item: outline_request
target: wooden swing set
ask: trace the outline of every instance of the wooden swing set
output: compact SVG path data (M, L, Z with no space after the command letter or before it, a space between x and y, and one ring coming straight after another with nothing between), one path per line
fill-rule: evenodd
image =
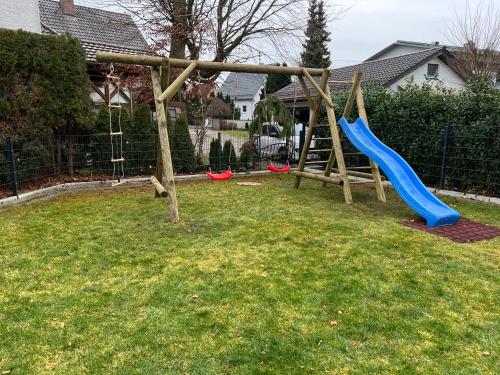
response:
M212 62L187 60L144 55L136 55L105 52L97 52L96 57L98 62L107 63L129 64L147 66L151 67L151 72L157 117L159 137L159 145L156 176L150 177L158 196L168 196L170 219L173 224L179 222L179 216L174 177L167 128L167 116L168 104L195 70L203 71L234 72L296 75L311 109L309 127L305 140L297 170L290 172L295 175L295 188L299 188L302 177L322 181L324 186L330 183L342 186L346 204L352 204L351 184L374 183L378 200L385 202L386 200L379 168L371 159L368 166L346 169L341 143L341 134L338 128L330 91L329 83L352 84L351 89L343 114L348 118L356 102L360 116L367 122L367 118L361 86L361 72L355 72L351 81L330 81L330 70L313 68ZM332 140L332 149L311 149L314 128L328 127L332 137L314 138L318 140ZM315 160L307 161L309 153L324 153L329 152L329 159L321 163ZM328 124L324 125L318 123L319 111L323 102L326 106ZM306 168L307 164L326 163L323 173L314 173ZM172 83L169 78L171 67L184 69ZM313 86L318 94L315 98L306 84L306 80ZM362 177L354 181L349 180L349 176ZM332 171L338 173L338 177L331 176ZM319 84L313 77L320 77ZM359 172L364 169L370 172Z

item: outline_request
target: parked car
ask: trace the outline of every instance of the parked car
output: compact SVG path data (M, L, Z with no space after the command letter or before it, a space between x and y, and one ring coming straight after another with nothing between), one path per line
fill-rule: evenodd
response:
M283 129L278 123L264 123L262 126L262 134L254 134L251 138L251 142L253 142L255 153L260 159L268 159L279 161L297 161L300 157L300 133L303 128L303 124L295 124L294 127L292 136L290 137L288 145L286 139L280 137ZM307 159L314 159L319 158L317 154L310 153ZM314 148L314 139L311 144L311 148ZM307 127L305 127L306 133L307 131Z

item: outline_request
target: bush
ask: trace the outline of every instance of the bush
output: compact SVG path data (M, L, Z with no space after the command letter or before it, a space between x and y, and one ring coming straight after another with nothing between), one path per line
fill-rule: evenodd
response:
M196 170L196 159L195 150L190 135L186 118L182 116L177 118L174 129L173 138L173 150L174 148L173 158L174 170L179 173L194 173Z
M83 48L77 39L68 35L63 36L34 34L22 31L0 30L0 134L13 137L31 137L36 135L63 134L68 136L67 158L68 162L68 174L73 175L73 151L75 147L73 141L77 135L90 129L93 124L92 102L90 98L90 83Z
M217 139L212 139L211 143L210 144L209 159L209 163L210 167L213 172L217 172L221 171L223 167L222 164L222 146L219 140Z
M236 170L238 167L238 162L234 147L231 141L227 139L224 143L222 154L222 165L226 168L230 167L232 169Z
M235 130L237 127L237 123L232 121L228 121L222 120L220 126L220 130Z
M34 178L46 175L52 166L49 153L46 147L37 139L35 139L22 145L21 149L18 155L16 155L16 168L18 180L23 181L30 180Z
M446 175L445 188L500 196L500 161L498 157L500 150L500 92L489 85L472 85L459 93L442 88L433 88L428 85L418 86L409 82L402 92L393 93L376 86L364 90L365 102L371 129L381 140L405 158L427 185L434 186L439 185L445 133L447 126L450 130L446 162ZM347 98L348 92L338 92L333 96L336 113L341 114ZM330 141L316 142L317 148L326 148L332 145ZM352 145L346 141L342 146L345 152L352 150ZM326 122L326 114L322 110L320 122ZM355 118L355 108L351 120Z
M240 166L246 170L250 169L253 165L255 157L255 151L254 140L252 139L244 143L240 151Z

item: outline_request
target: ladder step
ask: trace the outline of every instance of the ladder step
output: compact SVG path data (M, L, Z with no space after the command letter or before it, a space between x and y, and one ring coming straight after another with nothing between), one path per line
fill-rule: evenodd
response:
M305 165L306 164L324 164L328 163L328 160L320 160L318 161L306 161Z
M361 166L359 167L348 167L348 170L355 170L370 169L373 167L369 166Z
M313 138L313 140L332 140L332 138L330 137L321 137L317 138Z
M350 184L365 184L374 183L377 181L371 180L357 180L355 181L350 181Z
M109 108L122 108L122 106L120 105L109 104L108 107Z
M114 162L112 163L117 162L122 162L126 160L124 158L120 158L118 159L111 159L111 162Z
M111 132L110 135L113 136L123 135L123 132Z
M334 150L332 149L309 149L308 151L313 153L316 152L316 153L323 152L327 152L327 151L329 152Z
M330 127L330 125L328 124L318 124L313 127L314 128L319 128Z

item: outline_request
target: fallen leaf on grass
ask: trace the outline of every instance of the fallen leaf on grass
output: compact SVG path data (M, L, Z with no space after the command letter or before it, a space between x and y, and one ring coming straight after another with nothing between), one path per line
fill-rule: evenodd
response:
M337 326L337 324L338 324L336 320L332 320L329 322L331 326Z
M197 299L200 297L196 294L193 294L192 297L193 299Z
M482 356L489 356L490 354L490 352L488 351L483 351L479 354Z

